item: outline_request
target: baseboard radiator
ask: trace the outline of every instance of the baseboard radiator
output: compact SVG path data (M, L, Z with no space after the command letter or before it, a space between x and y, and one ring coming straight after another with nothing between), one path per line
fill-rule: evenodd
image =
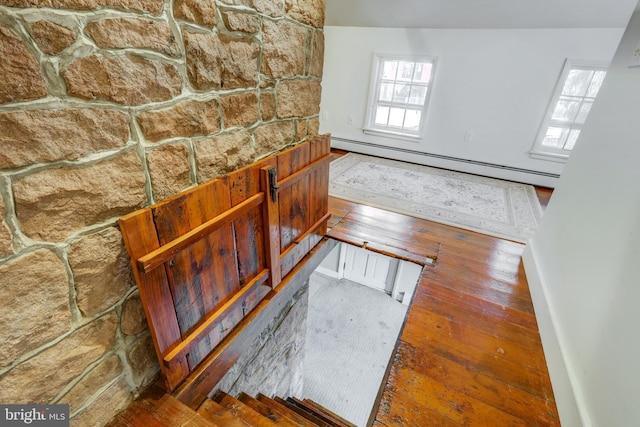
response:
M331 137L332 141L335 141L386 150L395 151L417 156L469 164L477 166L487 167L515 172L541 176L558 179L561 175L522 168L514 167L466 159L450 156L436 154L403 148L394 147L378 144L337 137Z

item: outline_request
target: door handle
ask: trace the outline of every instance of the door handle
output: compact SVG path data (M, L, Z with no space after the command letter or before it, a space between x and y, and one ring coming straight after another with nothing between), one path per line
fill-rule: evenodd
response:
M279 188L277 184L277 170L274 168L270 168L268 171L269 183L269 187L270 193L272 200L273 203L277 202L277 192Z

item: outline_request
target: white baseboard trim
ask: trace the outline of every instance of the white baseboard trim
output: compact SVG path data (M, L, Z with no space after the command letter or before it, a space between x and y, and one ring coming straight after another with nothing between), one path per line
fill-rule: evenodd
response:
M326 267L318 266L316 269L317 272L324 275L332 278L339 279L341 278L338 272L327 268Z
M562 427L591 427L592 424L577 384L574 380L572 371L568 366L563 348L561 335L558 330L553 308L548 299L548 289L533 242L529 241L525 248L522 258L531 295L551 381Z
M332 136L331 147L363 154L382 157L434 167L443 168L462 172L518 182L552 188L556 187L559 175L518 168L515 168L440 155L413 150L401 149L394 147L341 138Z

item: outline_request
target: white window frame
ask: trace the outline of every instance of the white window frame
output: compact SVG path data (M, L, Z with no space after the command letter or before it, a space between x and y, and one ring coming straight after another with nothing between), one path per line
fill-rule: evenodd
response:
M373 60L373 68L370 83L369 98L367 106L365 125L363 132L367 134L407 140L415 142L422 140L422 135L424 130L429 101L432 91L437 63L437 57L421 55L409 55L385 54L375 53ZM376 109L379 103L380 88L382 81L382 62L386 60L397 60L411 62L428 62L432 64L431 72L429 81L426 85L427 91L423 105L407 104L401 103L396 105L419 109L421 113L418 130L414 132L404 129L375 125L375 119ZM393 104L393 102L381 102L384 104Z
M565 123L553 120L552 116L560 99L566 81L571 70L576 68L581 69L607 70L610 63L603 61L590 61L566 59L562 72L558 80L546 112L545 117L539 130L533 146L530 152L530 156L537 159L548 160L565 163L570 156L571 150L566 149L546 146L542 145L544 139L547 134L547 129L555 124L558 126L569 126L573 129L577 129L582 130L583 124L572 122ZM593 100L597 99L597 95Z

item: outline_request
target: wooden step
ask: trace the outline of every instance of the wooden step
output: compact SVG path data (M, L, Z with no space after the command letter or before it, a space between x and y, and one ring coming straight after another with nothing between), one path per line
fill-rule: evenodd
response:
M191 409L170 395L166 394L161 394L155 390L151 390L129 406L126 410L116 416L108 426L111 427L137 427L141 426L148 427L214 427L219 425L208 421Z
M284 415L278 412L266 404L244 393L240 393L237 397L237 399L254 410L282 427L300 427L300 425Z
M286 407L295 412L299 415L311 421L320 427L331 427L333 426L311 412L298 406L279 397L275 397L274 400L282 405L286 406Z
M256 427L277 427L278 425L243 403L242 402L223 392L218 392L213 399L214 400L238 418L239 418L251 426Z
M123 412L117 415L106 427L134 427L142 425L146 427L165 427L166 423L157 419L154 415L150 413L144 408L139 405L138 402L134 402Z
M290 397L292 398L286 399L297 405L307 409L311 411L319 417L337 427L357 427L356 425L350 422L326 408L309 399L300 400L294 397Z
M246 393L240 393L237 399L223 392L218 392L213 399L206 399L196 412L163 390L160 386L154 385L109 423L106 427L265 427L356 427L337 415L308 399L301 400L293 398L286 400L279 398L272 399L260 393L255 399Z
M258 394L257 400L267 405L275 411L280 413L284 415L295 422L299 425L303 427L315 427L319 426L312 421L300 415L296 412L290 409L286 406L262 394Z
M210 423L199 415L196 412L179 401L172 396L167 394L162 397L159 401L160 405L151 409L156 409L156 414L167 420L175 421L175 426L186 427L210 427L215 424Z
M219 426L238 427L246 427L249 425L238 418L218 403L210 399L206 399L197 410L198 414L207 420Z

